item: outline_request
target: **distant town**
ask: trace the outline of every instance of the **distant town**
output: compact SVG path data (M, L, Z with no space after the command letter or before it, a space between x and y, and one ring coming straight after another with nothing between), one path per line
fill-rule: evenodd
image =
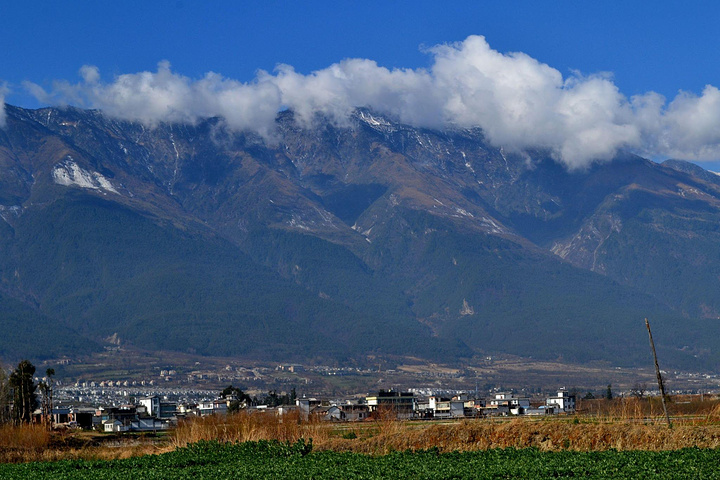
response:
M161 396L157 394L141 397L130 397L131 401L123 404L90 406L58 405L52 408L52 424L57 427L92 429L110 433L169 430L181 419L195 416L224 415L232 411L244 410L266 414L283 415L296 411L302 418L333 422L354 422L390 415L399 419L415 419L476 418L515 415L549 415L575 413L576 397L565 390L559 390L556 394L539 401L507 392L499 392L487 398L478 398L471 393L460 393L449 397L438 394L424 396L412 391L406 392L380 390L374 394L356 399L333 400L314 398L290 398L290 402L274 406L241 400L239 396L232 394L221 395L196 401L169 401L167 395ZM34 412L35 422L43 422L43 412L39 409ZM211 392L189 391L185 395L203 395Z
M280 415L295 412L305 418L331 422L357 422L389 415L402 419L449 419L518 416L565 415L575 413L579 399L604 398L608 396L647 396L660 394L645 383L637 383L632 388L613 390L608 384L605 391L581 391L560 386L550 392L528 389L504 389L500 386L476 383L474 388L446 388L461 377L464 372L418 372L414 374L415 386L380 388L365 394L335 395L313 388L313 376L346 377L369 375L392 377L395 370L379 372L367 369L291 364L279 364L273 367L235 367L228 365L217 371L198 369L181 374L174 368L158 369L156 377L143 379L56 381L54 385L54 402L51 415L55 427L93 429L105 432L159 431L171 429L182 419L212 415L222 415L235 411ZM34 413L35 421L43 421L43 410L37 409ZM685 388L671 393L698 393ZM674 378L688 374L673 371ZM709 382L718 380L704 376L702 380ZM36 382L43 383L48 379L36 377ZM715 390L706 390L708 394L719 393Z

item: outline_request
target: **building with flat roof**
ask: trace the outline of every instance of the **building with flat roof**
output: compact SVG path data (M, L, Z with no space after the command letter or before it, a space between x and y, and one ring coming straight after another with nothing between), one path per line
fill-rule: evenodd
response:
M390 390L389 391L381 390L375 395L365 397L370 413L378 412L387 409L394 411L399 418L408 418L412 417L417 409L417 400L413 392L402 392Z

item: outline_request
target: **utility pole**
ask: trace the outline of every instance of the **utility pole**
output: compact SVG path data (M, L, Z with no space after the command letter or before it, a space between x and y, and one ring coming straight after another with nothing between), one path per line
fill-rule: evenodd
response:
M671 420L668 414L666 403L666 397L658 362L656 352L652 335L648 319L645 317L645 324L649 335L649 339L651 348L653 354L657 380L661 396L664 413L668 427L672 428Z

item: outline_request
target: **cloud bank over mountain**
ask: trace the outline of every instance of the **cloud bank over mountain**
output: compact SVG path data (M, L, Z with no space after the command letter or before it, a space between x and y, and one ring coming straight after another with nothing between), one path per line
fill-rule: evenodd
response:
M471 36L462 42L435 46L426 50L433 59L428 69L387 69L368 59L347 59L307 75L296 72L290 65L279 65L272 74L261 70L252 82L242 82L211 72L199 79L192 79L172 71L169 62L161 62L156 72L143 72L119 75L110 82L103 81L97 67L82 66L80 82L56 81L50 91L26 81L25 88L41 101L50 104L67 104L100 109L110 116L155 125L160 122L194 122L203 117L222 116L231 129L255 131L271 138L277 112L285 108L292 109L303 126L310 126L316 115L321 114L343 125L356 107L365 106L401 121L418 127L481 127L493 144L517 151L533 148L550 148L555 158L572 168L581 168L593 161L610 159L621 149L629 149L648 156L668 156L696 160L717 160L720 156L720 90L708 84L700 96L683 92L670 102L653 92L629 98L621 93L608 74L585 75L575 72L565 77L557 70L523 53L502 53L492 49L483 36Z

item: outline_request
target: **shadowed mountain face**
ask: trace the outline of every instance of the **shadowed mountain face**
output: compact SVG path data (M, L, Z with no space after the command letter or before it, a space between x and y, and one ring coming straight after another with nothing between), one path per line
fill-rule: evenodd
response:
M522 156L489 146L479 130L428 131L399 124L361 109L348 127L320 121L311 130L298 128L289 112L279 114L275 139L228 131L217 118L195 125L160 125L154 128L110 119L97 112L69 109L25 110L8 106L8 125L0 135L0 307L5 324L26 335L38 357L98 349L108 337L143 348L284 360L361 358L367 355L410 355L443 362L496 353L583 362L602 360L624 365L648 363L643 318L651 317L661 353L673 365L690 368L713 368L720 336L720 185L714 174L678 161L660 165L628 154L585 171L567 171L539 151ZM1 339L0 358L21 357L16 341Z

